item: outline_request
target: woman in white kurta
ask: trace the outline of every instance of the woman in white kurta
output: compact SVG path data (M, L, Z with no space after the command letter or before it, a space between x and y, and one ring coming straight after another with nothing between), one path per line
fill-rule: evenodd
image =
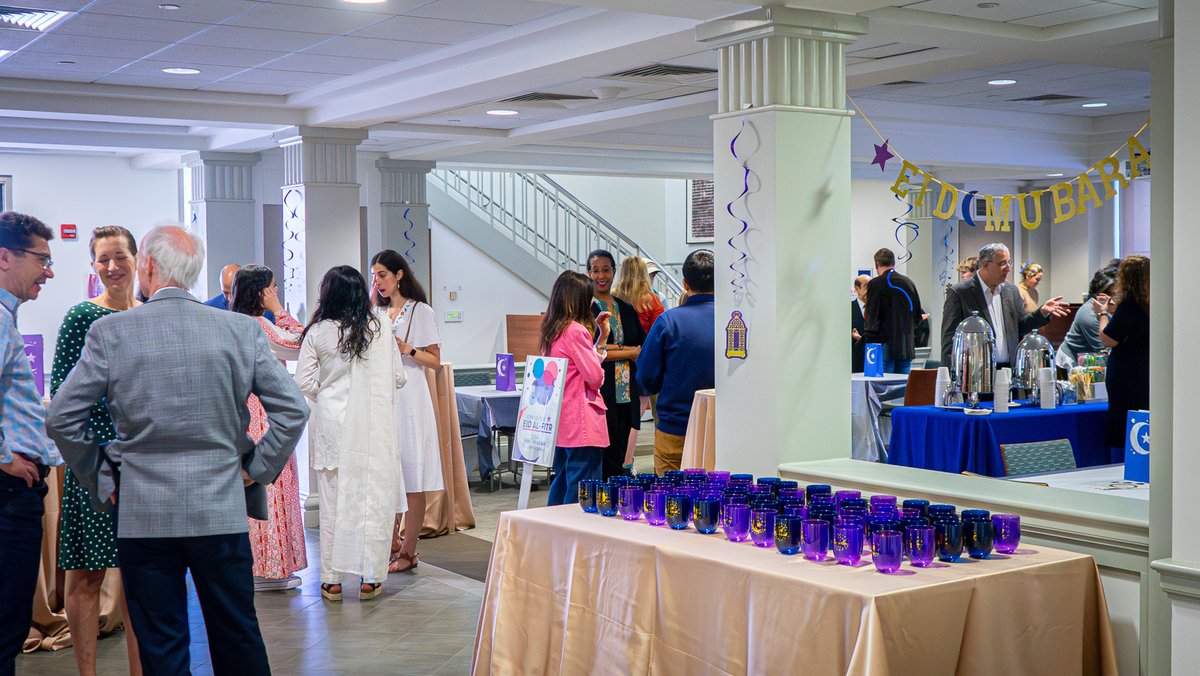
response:
M402 357L409 384L395 399L397 439L409 507L404 523L403 540L393 537L391 572L402 572L416 567L418 563L416 547L425 516L426 493L444 489L440 458L440 449L435 413L426 378L426 370L441 367L440 338L433 310L427 301L425 293L403 257L395 251L385 250L373 256L372 267L375 304L385 310Z
M329 600L341 600L341 577L344 572L361 576L360 599L378 597L387 574L394 519L406 509L404 485L396 443L394 404L398 389L404 385L407 377L385 319L371 309L367 284L357 269L341 265L328 271L321 283L317 308L302 339L296 375L301 390L314 402L309 431L313 438L312 466L316 470L320 508L320 570L322 595Z

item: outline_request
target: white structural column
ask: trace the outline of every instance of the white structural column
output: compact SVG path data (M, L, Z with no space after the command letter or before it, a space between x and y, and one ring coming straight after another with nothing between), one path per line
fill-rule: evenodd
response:
M375 164L381 173L382 183L381 202L382 248L395 250L405 257L417 279L428 293L432 293L431 285L429 205L426 196L427 175L436 165L432 162L379 159Z
M189 204L189 228L205 241L207 252L206 269L201 273L210 295L220 290L220 269L231 263L241 265L262 260L255 233L256 219L253 189L253 168L260 160L260 154L203 151L186 154L183 159L190 170L192 198Z
M284 149L284 183L282 187L284 266L284 303L287 309L302 322L306 320L315 304L319 281L331 267L341 265L362 266L362 239L360 209L360 186L357 180L357 146L368 136L365 130L328 128L292 127L275 134L275 140Z
M867 29L865 18L774 6L703 24L697 28L697 37L719 52L719 111L713 118L716 231L716 307L717 467L773 475L779 463L845 457L850 455L849 341L845 311L847 296L846 264L850 257L850 115L845 108L844 47ZM744 338L745 358L738 350Z

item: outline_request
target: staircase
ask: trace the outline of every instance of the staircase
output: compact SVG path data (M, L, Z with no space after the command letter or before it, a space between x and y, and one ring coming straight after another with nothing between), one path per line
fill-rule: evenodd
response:
M432 215L532 286L547 295L558 275L565 269L585 271L588 253L596 249L606 249L614 254L618 262L629 256L638 256L664 270L654 278L654 287L669 308L683 291L681 284L641 246L593 211L561 186L543 174L435 169L429 173L427 197Z

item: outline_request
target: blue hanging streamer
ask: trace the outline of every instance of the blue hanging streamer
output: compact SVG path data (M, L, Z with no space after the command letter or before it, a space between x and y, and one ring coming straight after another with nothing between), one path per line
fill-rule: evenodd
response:
M747 221L735 215L732 208L735 202L747 198L749 191L749 183L750 171L746 162L739 157L736 150L736 144L745 129L745 118L741 119L741 127L738 132L731 140L729 147L732 157L743 167L743 191L726 205L726 210L729 215L740 222L742 228L727 240L727 245L736 252L737 258L729 265L729 269L735 274L731 282L736 300L741 295L745 293L748 275L744 271L744 264L749 254L737 246L733 241L739 237L743 237L750 227ZM743 268L739 270L739 265Z
M411 253L416 246L415 241L410 238L409 233L415 225L413 221L408 218L410 208L406 207L403 216L404 220L408 223L403 235L404 238L409 244L404 254L405 258L411 263L417 262Z
M911 221L905 220L909 213L913 212L914 207L898 195L894 195L895 199L903 203L907 209L901 216L890 219L893 222L897 224L894 234L895 239L899 245L905 252L896 259L898 263L906 262L912 258L912 254L908 247L919 238L919 225ZM901 238L901 230L910 230L913 236L906 241Z

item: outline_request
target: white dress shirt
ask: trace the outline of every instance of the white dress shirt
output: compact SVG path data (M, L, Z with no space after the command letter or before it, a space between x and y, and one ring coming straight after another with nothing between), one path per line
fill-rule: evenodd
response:
M995 342L995 353L994 357L996 363L1010 363L1010 357L1008 353L1005 332L1003 307L1001 290L1004 282L991 289L976 275L982 289L985 300L989 309Z

